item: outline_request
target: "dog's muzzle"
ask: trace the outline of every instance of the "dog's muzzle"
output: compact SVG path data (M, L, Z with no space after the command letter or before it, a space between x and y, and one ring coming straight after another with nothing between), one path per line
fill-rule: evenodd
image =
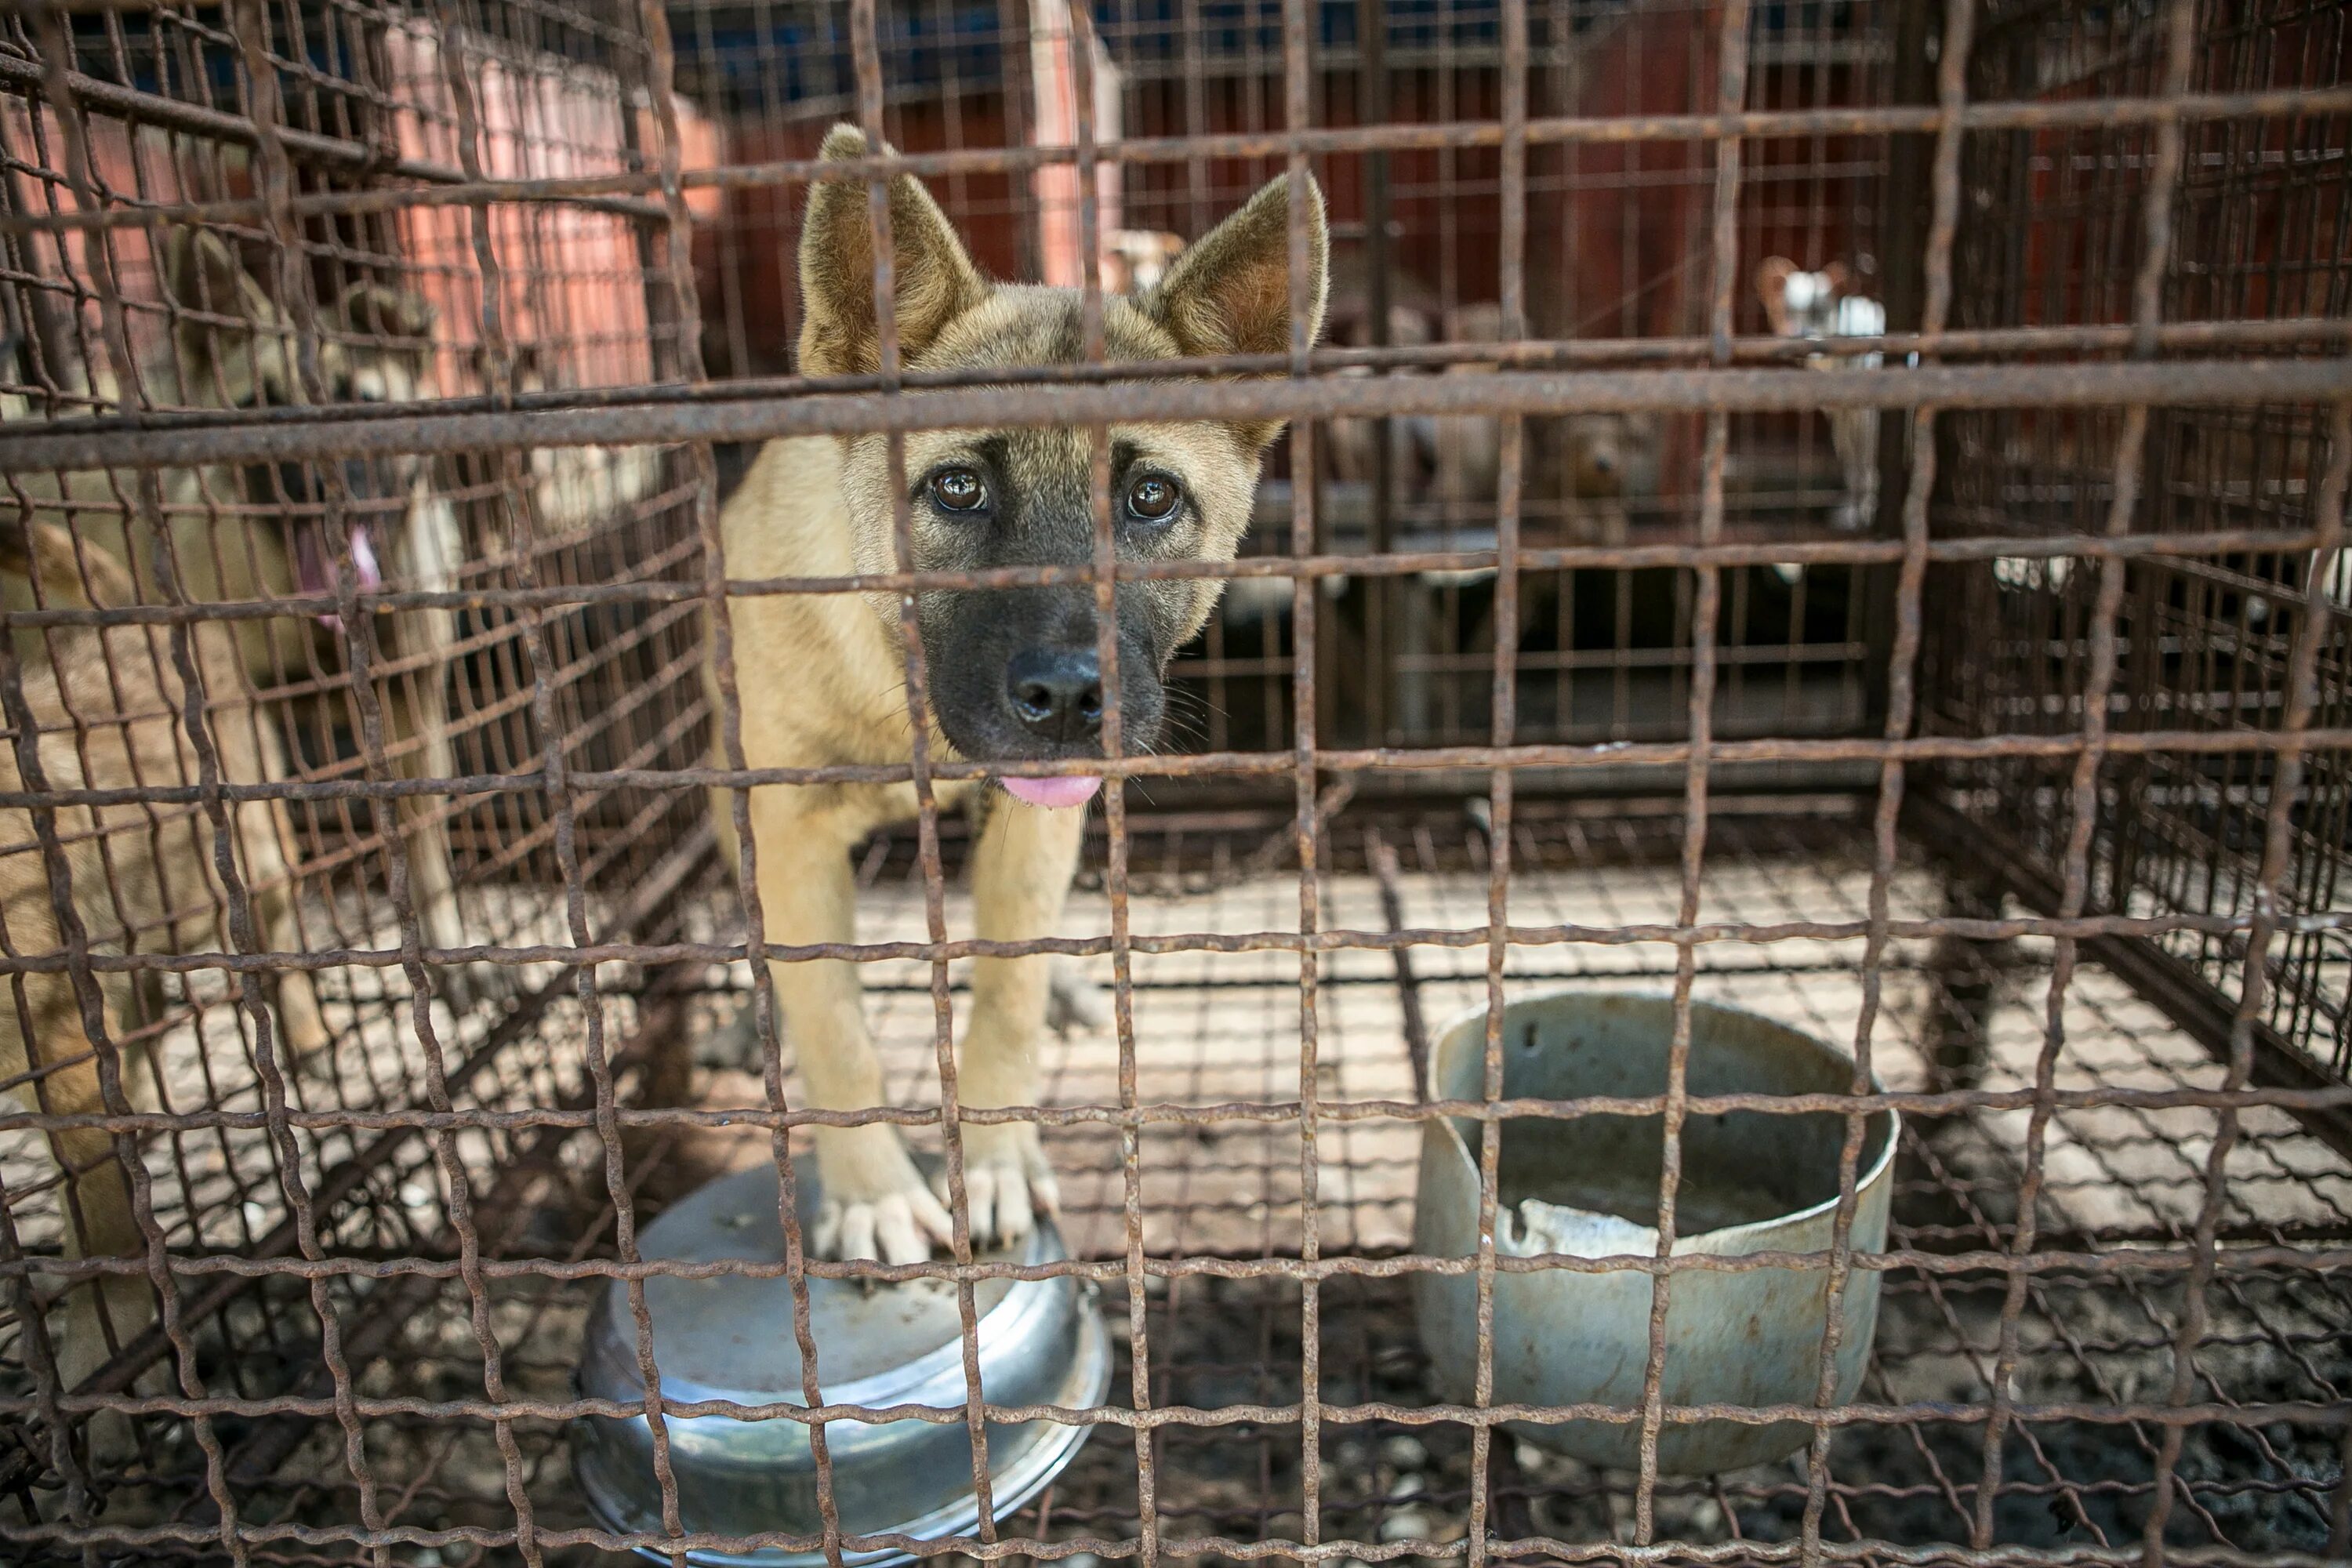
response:
M1041 646L1021 651L1007 662L1003 698L1013 719L1026 731L1040 740L1064 746L1094 743L1099 739L1103 715L1103 693L1098 658L1095 649ZM1061 776L1047 778L1007 778L1003 781L1009 794L1031 805L1052 807L1082 805L1099 787L1099 779L1092 776Z

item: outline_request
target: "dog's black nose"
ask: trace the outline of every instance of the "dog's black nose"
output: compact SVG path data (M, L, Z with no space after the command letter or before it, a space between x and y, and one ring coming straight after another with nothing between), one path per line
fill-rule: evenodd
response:
M1014 656L1006 667L1007 694L1013 711L1026 730L1043 738L1067 742L1092 739L1099 731L1102 715L1102 694L1097 657L1093 649L1046 647L1031 648Z

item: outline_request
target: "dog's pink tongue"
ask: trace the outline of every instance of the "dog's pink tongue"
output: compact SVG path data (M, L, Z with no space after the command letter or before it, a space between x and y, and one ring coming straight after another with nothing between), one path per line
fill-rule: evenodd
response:
M1081 806L1092 798L1101 784L1098 777L1071 775L1036 778L1006 777L1002 781L1006 790L1017 799L1035 806L1059 808Z

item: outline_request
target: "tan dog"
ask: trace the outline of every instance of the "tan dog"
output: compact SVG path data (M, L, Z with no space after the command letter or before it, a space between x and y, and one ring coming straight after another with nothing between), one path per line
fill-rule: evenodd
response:
M185 697L166 626L49 627L50 658L20 668L21 689L46 788L61 790L190 784L199 781L198 755L183 725ZM94 952L219 950L226 946L226 897L215 873L214 832L204 805L141 804L58 806L53 818L72 886L71 906ZM84 1002L70 972L25 972L16 994L0 1006L0 1078L38 1074L17 1096L48 1114L79 1115L108 1110ZM144 1251L110 1132L73 1128L50 1134L51 1149L67 1176L67 1255L133 1256ZM207 695L206 726L229 779L284 777L276 729L244 699L239 650L231 632L217 621L196 624L190 646ZM37 583L48 606L124 605L136 597L125 568L104 550L77 546L62 528L42 523L33 528L28 563L18 529L0 528L0 569ZM63 952L67 939L31 811L0 807L0 907L12 952L31 956ZM59 1347L60 1373L70 1389L110 1353L98 1317L100 1290L117 1345L141 1331L154 1315L145 1277L108 1275L101 1288L75 1287ZM290 891L291 826L282 802L247 802L230 808L233 851L263 928L277 924ZM292 970L279 981L280 1046L303 1054L327 1039L309 973ZM131 1014L132 974L97 971L98 1011L110 1040ZM9 712L14 735L0 761L0 789L26 789L16 710ZM125 1094L137 1087L126 1068Z
M931 755L993 762L1098 757L1103 703L1092 585L923 593L917 605L929 686ZM728 600L747 763L753 767L904 762L912 745L897 597L876 595L765 595ZM1088 562L1093 556L1090 442L1083 428L917 431L905 439L916 567L926 571ZM884 572L897 564L885 436L781 439L765 447L722 514L727 568L733 579ZM889 184L901 363L922 370L1072 363L1082 355L1079 292L986 280L923 185L903 174ZM1286 184L1278 179L1177 258L1156 290L1103 301L1108 355L1128 362L1285 351L1291 339ZM1261 457L1280 422L1118 425L1109 431L1119 554L1126 559L1231 558L1247 525ZM851 847L876 826L916 814L911 784L756 788L749 804L767 941L790 945L854 939ZM977 935L1001 941L1052 934L1077 858L1092 778L941 787L942 801L973 795L982 818L973 861ZM890 1126L816 1130L824 1207L812 1242L822 1254L914 1261L950 1237L950 1218ZM812 191L803 237L801 371L812 376L873 374L878 361L866 187L835 180ZM772 976L813 1104L833 1110L880 1106L882 1082L849 962L776 963ZM1034 1103L1035 1047L1048 1004L1049 959L978 960L959 1092L971 1108ZM1212 579L1122 583L1116 596L1124 749L1147 752L1160 740L1166 662L1207 620L1223 584ZM1019 1238L1056 1194L1033 1124L964 1127L966 1185L975 1238ZM1320 192L1308 188L1310 335L1320 324L1327 245ZM827 159L864 156L864 137L844 125L825 138ZM723 845L734 861L730 798L714 795Z
M323 478L316 465L298 463L164 469L154 476L167 546L161 560L185 600L197 605L332 593L342 555L363 588L391 574L424 588L454 588L463 545L453 511L434 489L430 464L415 456L346 461L340 468L341 538L326 536ZM291 324L229 244L212 233L182 228L168 233L161 255L164 292L174 309L172 363L141 367L150 397L161 405L246 410L283 405L307 396L293 362ZM377 283L355 283L320 313L319 390L328 401L365 405L431 397L432 310L421 298ZM136 505L142 476L128 470L13 475L0 510L9 523L56 523L132 566L137 584L159 584L158 538ZM441 666L429 660L455 638L448 611L417 610L377 619L383 657L425 656L425 668L378 680L389 746L404 748L395 765L408 776L449 776L457 767L448 742ZM232 623L242 658L233 685L214 690L215 700L342 668L345 652L339 621L285 616ZM440 799L414 797L400 802L413 895L429 946L454 947L465 942ZM0 595L12 609L32 607L29 585L21 576L0 576ZM18 656L33 662L46 656L38 635L18 630ZM291 924L268 934L273 948L300 945ZM103 375L88 377L101 396L117 395Z
M1560 423L1564 531L1569 542L1616 546L1628 542L1631 505L1654 499L1656 493L1659 432L1654 417L1615 411L1570 415Z

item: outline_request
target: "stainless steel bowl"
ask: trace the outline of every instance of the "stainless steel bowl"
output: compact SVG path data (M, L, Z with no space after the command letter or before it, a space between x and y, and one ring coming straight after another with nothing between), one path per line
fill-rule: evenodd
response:
M931 1279L866 1289L841 1279L809 1279L811 1319L824 1402L874 1407L913 1404L962 1412L966 1395L955 1288ZM789 1285L785 1279L652 1277L645 1282L656 1368L667 1399L803 1404ZM682 1523L689 1531L735 1535L821 1530L809 1426L797 1420L703 1415L666 1422ZM900 1533L929 1541L970 1532L979 1523L967 1426L908 1418L879 1423L836 1420L825 1427L840 1524L846 1534ZM1038 1280L988 1280L974 1289L982 1391L992 1405L1096 1405L1109 1384L1111 1350L1090 1289L1066 1277ZM775 1172L761 1166L712 1183L666 1211L640 1235L645 1258L782 1260ZM650 1433L643 1417L579 1417L570 1430L574 1474L593 1513L614 1531L662 1531ZM995 1516L1002 1518L1026 1502L1071 1459L1091 1428L1042 1420L988 1426L987 1447ZM635 1325L623 1281L607 1281L592 1309L577 1384L584 1397L642 1401ZM711 1568L794 1568L824 1561L821 1553L767 1549L740 1553L693 1552L689 1561ZM1016 1255L1022 1264L1044 1264L1066 1256L1055 1227L1043 1222ZM909 1561L905 1552L868 1552L844 1560L876 1565ZM799 1205L804 1231L814 1223L814 1181L803 1181ZM983 1258L1013 1261L1016 1253L997 1248Z
M1770 1251L1827 1254L1832 1243L1844 1116L1740 1110L1689 1117L1684 1127L1675 1254L1734 1256ZM1660 1117L1599 1116L1507 1120L1502 1131L1496 1248L1508 1256L1654 1257L1662 1146ZM1677 1272L1666 1312L1663 1395L1668 1405L1812 1404L1828 1314L1825 1258L1814 1267ZM1495 1278L1493 1393L1496 1403L1642 1408L1653 1298L1650 1274L1553 1268ZM1669 997L1566 990L1507 1004L1503 1026L1506 1098L1648 1097L1664 1093L1674 1016ZM1696 1002L1686 1081L1691 1093L1851 1093L1853 1061L1830 1045L1753 1013ZM1479 1196L1477 1123L1441 1118L1425 1122L1415 1223L1415 1251L1452 1258L1475 1253ZM1750 1424L1720 1419L1664 1426L1658 1448L1662 1471L1699 1475L1772 1461L1803 1445L1812 1430L1802 1423ZM1440 1384L1454 1399L1469 1399L1476 1357L1474 1279L1416 1275L1419 1328ZM1858 1252L1885 1248L1898 1119L1885 1110L1866 1121L1850 1242ZM1518 1436L1597 1465L1630 1468L1638 1462L1639 1422L1517 1423ZM1428 1090L1433 1099L1482 1100L1486 1013L1482 1007L1447 1030L1432 1052ZM1869 1357L1883 1277L1876 1269L1851 1270L1843 1296L1834 1398L1851 1399Z

